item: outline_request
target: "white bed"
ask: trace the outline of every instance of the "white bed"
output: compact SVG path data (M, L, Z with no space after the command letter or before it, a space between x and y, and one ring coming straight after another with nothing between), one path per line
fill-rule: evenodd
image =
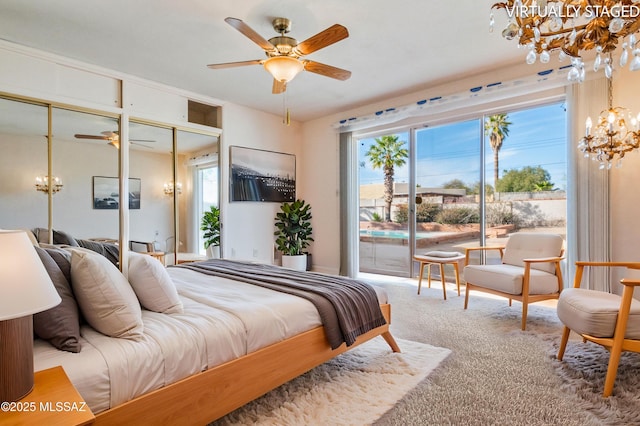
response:
M299 297L228 279L210 276L182 268L168 268L169 275L174 283L183 306L183 313L166 314L142 310L144 329L142 339L132 340L105 336L87 325L81 326L82 350L78 353L60 351L44 341L36 339L34 349L36 371L59 365L63 366L67 374L93 412L97 414L172 383L317 328L321 325L319 314L312 303ZM387 304L388 300L383 290L375 288L380 304Z

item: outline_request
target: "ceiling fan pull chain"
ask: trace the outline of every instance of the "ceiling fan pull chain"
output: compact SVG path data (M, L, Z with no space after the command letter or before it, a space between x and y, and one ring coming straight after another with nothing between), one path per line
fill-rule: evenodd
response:
M290 126L290 112L288 107L287 106L287 95L286 91L284 92L283 93L283 124L287 126Z

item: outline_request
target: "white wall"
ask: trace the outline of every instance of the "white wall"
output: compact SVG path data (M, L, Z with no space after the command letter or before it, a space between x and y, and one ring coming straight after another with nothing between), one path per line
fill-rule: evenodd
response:
M53 197L53 229L64 231L77 238L87 239L96 237L117 239L119 231L119 219L118 210L93 210L93 176L118 177L118 150L107 144L85 143L73 141L54 140L52 154L52 169L55 176L59 176L62 180L64 185L63 189Z
M173 198L164 193L164 183L172 181L172 156L167 153L156 153L149 151L132 150L130 154L130 178L141 178L141 204L140 209L130 210L130 239L136 241L143 241L150 242L155 240L161 244L160 249L164 250L165 240L173 235Z
M304 154L299 162L301 171L298 175L302 191L298 194L310 204L313 217L313 234L314 242L310 250L313 256L313 269L321 272L337 274L339 272L340 260L339 184L339 134L329 126L335 119L335 115L326 118L312 121L304 124L303 128Z
M23 136L9 137L3 134L0 138L0 197L0 229L16 229L40 227L48 227L48 203L47 195L36 191L34 186L36 176L47 174L47 146L46 139Z
M611 244L612 248L611 259L617 261L640 261L640 251L638 247L640 240L640 227L638 218L640 198L640 152L634 152L625 157L622 167L618 169L614 168L610 170L610 208ZM625 69L617 72L614 78L614 95L613 102L614 106L622 106L630 109L635 117L640 111L640 72L631 72ZM604 110L606 105L602 105Z
M238 105L226 104L223 110L222 122L223 134L221 140L221 212L222 228L221 239L224 258L249 260L269 263L273 261L274 253L274 218L280 207L280 203L256 202L229 202L229 146L242 146L296 155L296 172L298 179L298 186L306 163L302 161L302 145L300 125L294 122L289 126L282 125L282 116L269 114ZM304 193L299 185L297 190L298 198Z

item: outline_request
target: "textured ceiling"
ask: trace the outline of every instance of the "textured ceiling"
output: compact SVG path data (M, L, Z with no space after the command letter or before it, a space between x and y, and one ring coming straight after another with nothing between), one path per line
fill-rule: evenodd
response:
M287 17L293 21L291 36L301 41L338 22L349 29L349 38L311 54L307 58L352 71L351 80L339 81L304 71L289 84L286 99L295 120L304 121L429 87L452 79L465 77L523 61L523 52L500 36L500 29L507 19L498 15L496 32L490 34L488 27L491 0L462 0L454 2L441 0L271 0L267 1L249 0L68 0L62 1L0 0L0 38L17 43L238 104L278 114L283 110L283 96L271 94L272 79L261 66L216 70L207 69L206 64L265 58L262 49L223 21L228 16L242 19L266 39L276 35L270 23L274 17Z

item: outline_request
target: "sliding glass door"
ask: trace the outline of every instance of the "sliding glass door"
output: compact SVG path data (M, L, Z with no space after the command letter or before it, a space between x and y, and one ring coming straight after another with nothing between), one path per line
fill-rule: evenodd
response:
M365 272L396 275L406 275L410 264L409 201L409 132L384 134L359 140L358 160L359 166L359 257L360 271Z
M565 104L557 103L529 108L488 114L475 118L357 139L359 154L359 272L414 276L419 272L411 256L436 250L464 252L466 247L482 244L504 245L510 234L517 231L566 233L567 141ZM475 251L470 262L500 262L498 254L491 251L483 260Z
M564 103L555 103L538 107L487 115L484 120L485 142L485 175L487 179L484 215L486 244L503 245L511 232L540 232L557 233L566 238L567 191L567 163L566 110ZM499 256L494 252L484 262L500 262ZM480 262L480 257L473 256L471 262Z
M477 244L480 234L481 165L480 161L482 134L481 120L475 119L421 129L415 132L416 142L416 151L415 173L416 179L415 250L416 254L424 254L434 250L464 252L464 246L470 243ZM416 262L413 274L418 274Z

